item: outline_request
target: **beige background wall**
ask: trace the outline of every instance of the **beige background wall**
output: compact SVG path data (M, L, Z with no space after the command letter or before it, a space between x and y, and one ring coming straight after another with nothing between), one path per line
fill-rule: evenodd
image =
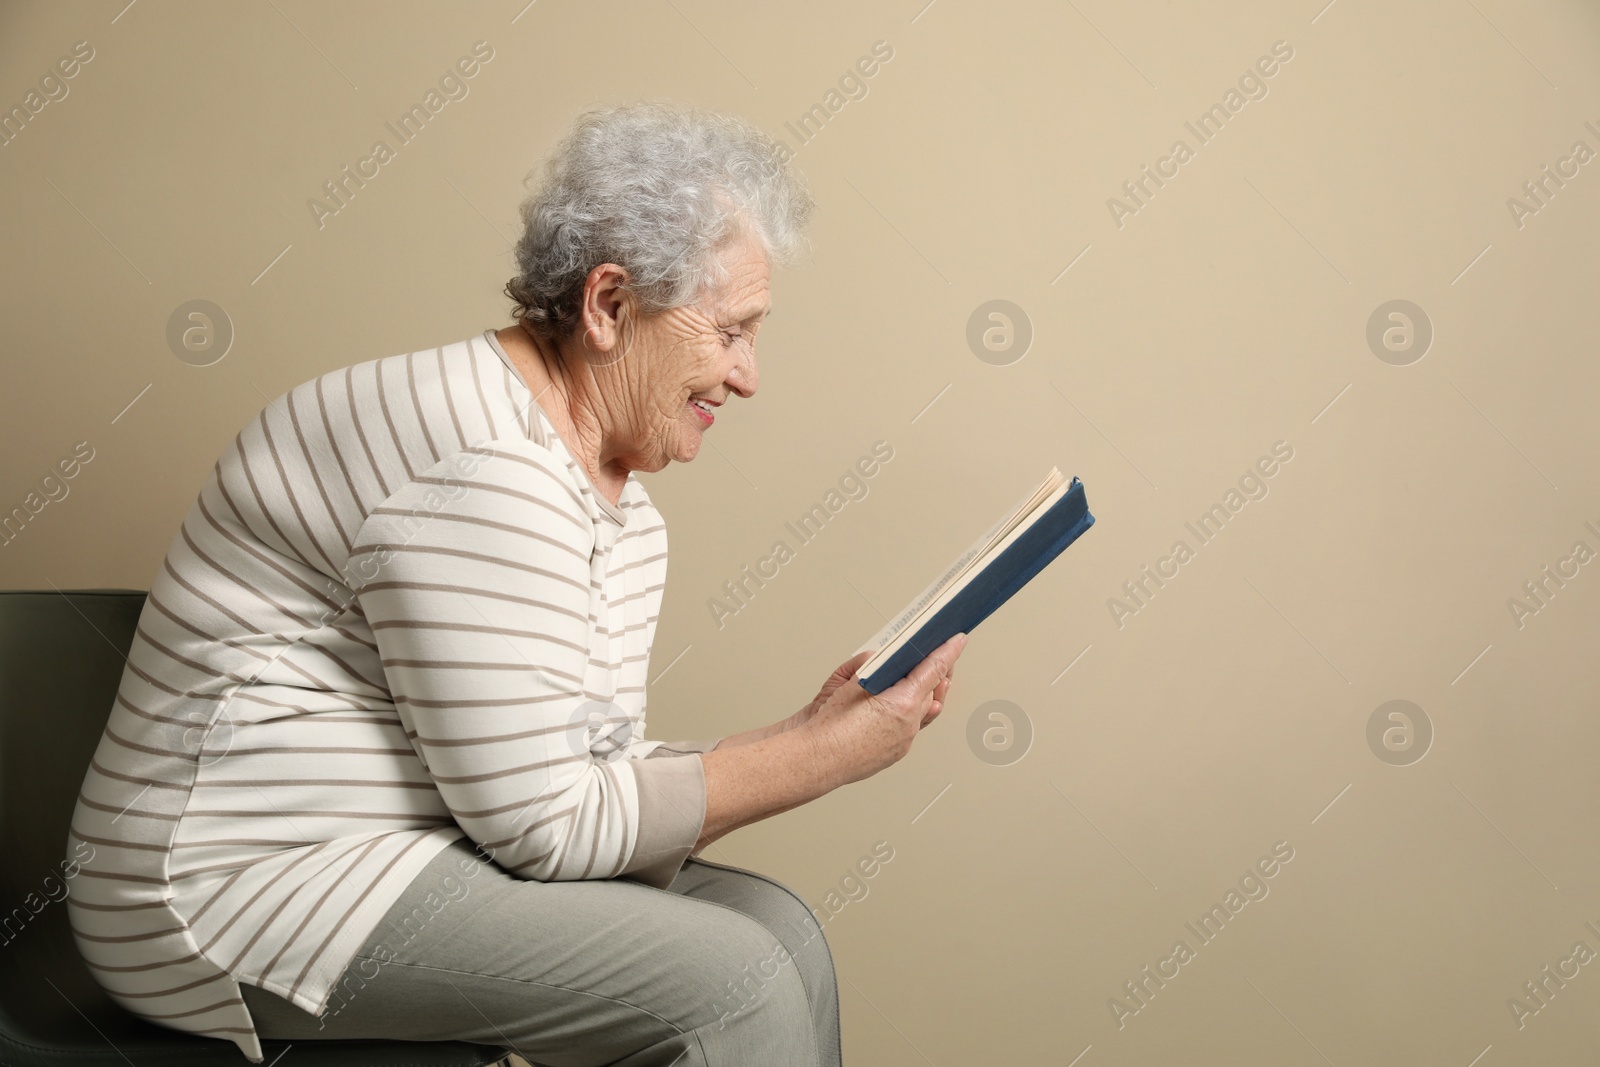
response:
M884 2L764 6L717 2L404 4L98 2L7 5L0 17L0 104L12 108L81 40L94 55L0 152L3 509L19 506L81 441L94 457L0 552L4 587L145 587L215 455L268 398L323 371L503 326L520 182L582 106L656 96L739 113L779 137L882 40L894 55L796 156L820 200L810 264L777 276L757 398L727 407L697 461L647 478L672 532L672 564L650 695L654 735L709 736L782 717L1052 464L1084 479L1097 526L973 637L946 712L897 768L724 841L710 856L773 873L823 909L841 973L847 1057L854 1064L1580 1064L1600 1057L1600 963L1586 965L1520 1026L1508 1001L1582 943L1600 953L1600 861L1595 842L1600 563L1589 562L1519 627L1508 600L1575 549L1600 553L1600 365L1594 358L1600 163L1576 160L1600 150L1600 12L1580 0L1181 4ZM714 624L708 602L881 439L895 456L737 615ZM480 40L494 57L345 207L318 227L307 203ZM221 306L235 337L220 363L192 367L168 349L168 316L195 298ZM1420 306L1435 334L1423 358L1402 366L1378 359L1366 338L1369 316L1396 298ZM969 316L990 299L1013 301L1032 324L1032 346L980 360L966 340ZM1185 129L1280 40L1293 54L1208 144ZM1208 545L1185 530L1281 440L1294 453ZM1281 841L1294 854L1208 945L1186 930ZM1183 138L1195 156L1119 227L1106 201ZM1417 705L1434 733L1428 751L1368 744L1369 718L1397 698ZM968 720L1010 700L1034 735L1025 755L968 745ZM1139 611L1116 622L1107 602L1184 538L1196 552ZM1182 939L1194 956L1122 1026L1108 1001ZM1577 171L1535 214L1507 206L1547 164ZM894 853L869 882L844 882L880 840Z

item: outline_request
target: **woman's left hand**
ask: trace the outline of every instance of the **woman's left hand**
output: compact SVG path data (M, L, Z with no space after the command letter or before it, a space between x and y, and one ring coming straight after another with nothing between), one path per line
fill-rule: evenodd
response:
M762 740L797 729L806 724L842 685L853 682L856 670L870 658L871 652L863 650L840 664L823 684L815 698L803 708L784 719L767 726L724 737L714 748L724 750ZM953 670L950 675L942 679L934 689L929 711L920 724L924 728L940 713L953 675Z
M871 657L871 651L862 651L842 663L825 682L812 702L783 722L781 732L785 732L805 724L841 685L853 680L856 670ZM949 687L950 677L943 679L935 689L930 713L921 724L925 727L942 709L942 705Z
M841 685L853 679L856 669L872 656L870 651L862 651L853 656L838 667L823 684L816 697L807 705L783 722L783 732L795 729L805 724Z

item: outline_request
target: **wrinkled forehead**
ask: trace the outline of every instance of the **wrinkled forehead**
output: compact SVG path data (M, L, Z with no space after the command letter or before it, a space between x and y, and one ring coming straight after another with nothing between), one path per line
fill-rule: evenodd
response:
M770 313L770 260L759 240L751 235L726 244L718 254L725 272L723 282L712 289L701 303L724 321L744 323L760 321Z

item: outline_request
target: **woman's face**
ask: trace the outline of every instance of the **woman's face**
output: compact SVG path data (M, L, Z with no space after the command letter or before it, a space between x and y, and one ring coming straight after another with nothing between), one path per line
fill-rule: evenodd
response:
M656 471L673 462L688 462L697 456L703 435L711 430L706 416L690 401L705 400L713 422L719 405L733 395L749 399L759 385L755 353L756 335L770 307L768 258L757 239L740 237L724 247L719 258L726 269L725 282L692 305L639 317L628 352L609 368L620 375L629 410L620 422L616 458L630 469Z

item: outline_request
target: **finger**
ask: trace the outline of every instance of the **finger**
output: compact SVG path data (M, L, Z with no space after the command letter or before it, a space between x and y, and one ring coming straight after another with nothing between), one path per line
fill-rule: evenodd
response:
M964 639L963 634L953 636L926 656L916 669L925 671L930 690L946 678Z
M863 651L853 656L840 665L834 672L831 680L836 679L842 682L851 679L855 674L857 669L871 657L871 651Z
M956 661L965 645L966 637L962 634L957 634L942 644L928 656L927 660L936 663L937 676L939 683L947 682L953 670Z
M905 707L918 710L924 706L947 669L950 656L961 646L961 635L955 635L929 654L905 676L884 692L884 696L893 696L905 701Z
M853 669L870 658L873 654L871 650L864 650L855 654L850 658L846 660L841 669L846 668Z

